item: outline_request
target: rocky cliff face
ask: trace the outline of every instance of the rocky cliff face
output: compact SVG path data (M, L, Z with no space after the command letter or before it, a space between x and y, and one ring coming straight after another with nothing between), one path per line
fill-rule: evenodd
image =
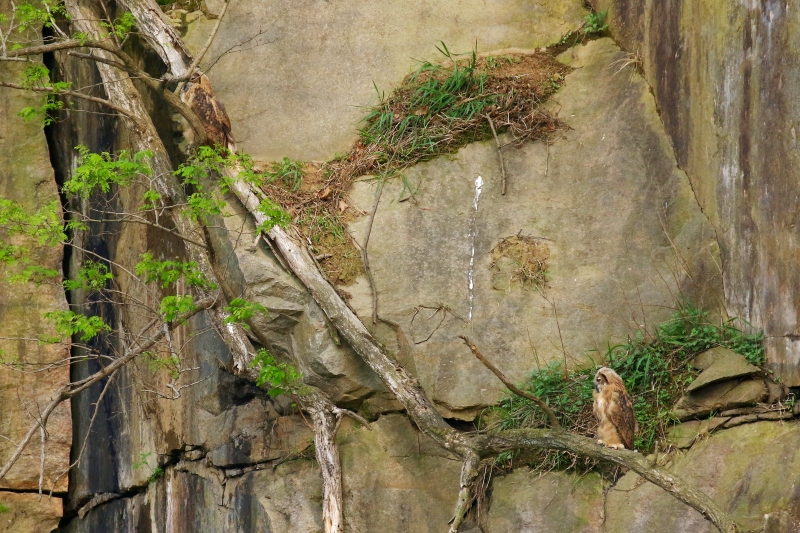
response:
M800 385L798 330L798 271L794 267L798 242L797 221L797 134L795 120L798 105L793 89L800 74L792 41L798 30L798 14L788 3L768 2L597 0L597 9L608 10L613 36L640 61L658 103L665 128L673 144L678 163L690 179L701 206L717 230L725 280L726 305L729 315L742 317L766 333L769 364L787 385Z
M0 378L0 432L5 438L0 443L0 457L5 461L15 449L13 443L21 441L35 420L36 413L44 408L58 389L69 381L69 346L62 344L43 344L38 339L55 335L55 329L42 315L46 312L66 309L65 295L59 283L48 283L37 286L23 283L11 283L4 277L0 282L0 337L24 339L3 344L0 354L7 365ZM10 511L0 517L0 529L11 523L14 531L49 531L56 527L62 514L61 496L67 489L72 428L69 403L64 403L53 414L53 423L43 438L38 434L33 438L34 446L30 447L0 483L0 501ZM40 124L23 122L16 114L20 109L38 104L41 97L22 91L8 89L0 93L0 197L15 201L29 209L36 210L54 202L60 202L52 168L48 155L48 146ZM34 239L15 236L9 241L14 245L27 247L33 251L33 259L40 267L61 270L63 254L62 247L39 247ZM5 76L18 76L23 70L19 63L0 62L0 72ZM42 475L41 487L46 491L54 490L58 496L39 504L40 471ZM26 405L20 405L20 397L26 398ZM42 451L45 459L44 465L40 464Z
M509 191L501 195L499 157L494 142L473 143L452 154L404 170L405 182L389 181L378 198L374 180L357 181L349 192L350 232L361 243L369 221L365 215L378 203L368 248L381 316L404 327L412 349L401 351L389 326L371 325L372 295L366 276L346 288L352 307L421 382L439 410L455 424L467 423L502 396L503 386L471 356L457 335L468 334L517 382L539 364L566 358L571 365L598 359L605 346L665 319L680 299L748 320L767 333L769 364L786 384L800 385L796 356L795 231L793 100L788 97L794 71L785 42L792 33L792 18L780 5L762 7L716 2L598 1L598 9L610 9L612 36L567 49L558 59L573 69L548 105L570 128L558 142L503 147ZM321 531L321 478L309 446L314 435L287 399L274 398L230 372L231 356L202 314L190 322L191 356L184 364L195 369L197 383L171 401L146 394L155 378L143 361L73 400L73 428L65 409L48 440L47 476L68 465L70 434L76 467L54 487L67 500L58 531L81 533L115 531L220 531L309 533ZM511 48L531 50L558 42L565 33L580 26L587 12L579 1L421 4L387 0L354 6L314 0L290 3L238 0L231 5L209 54L209 75L219 98L227 105L241 148L259 159L325 160L351 147L364 106L375 101L374 86L389 93L418 59L435 60L439 40L461 53L473 48L499 58ZM271 309L263 325L277 351L297 356L306 375L340 404L358 409L373 422L371 432L346 420L339 435L344 475L346 532L445 531L457 492L460 464L417 431L366 365L334 335L319 307L256 237L254 225L231 196L221 238L228 240L229 263L250 298ZM484 514L470 518L461 531L508 532L714 531L700 515L629 472L613 484L597 475L541 474L522 468L494 479ZM800 522L793 491L777 484L800 470L792 452L800 428L790 419L714 428L683 424L673 438L682 451L669 457L675 471L710 495L744 524L774 532L794 530ZM109 151L126 147L126 133L87 105L50 130L50 160L42 132L13 115L29 96L0 90L3 116L0 152L5 157L0 194L40 204L57 194L53 172L62 177L74 166L74 145ZM133 229L97 223L82 247L124 264L134 264L146 249L170 258L183 253L181 244L145 227ZM5 332L41 332L38 309L64 308L65 299L57 287L27 294L0 284L0 306ZM35 495L0 492L8 531L52 531L63 511L59 499L38 502ZM525 238L541 245L550 279L539 291L515 282L502 244ZM0 488L28 491L38 488L38 450L34 449ZM49 57L59 77L93 82L97 75L73 57ZM199 49L216 21L196 13L184 17L187 42ZM24 387L40 387L42 399L67 378L64 368ZM110 323L137 325L137 317L121 309L100 309ZM3 434L16 437L24 413L0 417ZM66 351L38 349L43 362L64 358ZM82 362L72 366L72 380L97 370ZM766 386L760 383L744 404L766 400ZM170 128L168 113L151 104L162 130ZM11 384L0 404L18 406ZM82 257L77 253L66 267L74 272ZM208 1L208 11L218 14L222 3ZM113 199L124 207L136 192ZM41 261L58 266L58 254ZM18 157L20 145L34 155ZM159 466L165 475L149 479Z

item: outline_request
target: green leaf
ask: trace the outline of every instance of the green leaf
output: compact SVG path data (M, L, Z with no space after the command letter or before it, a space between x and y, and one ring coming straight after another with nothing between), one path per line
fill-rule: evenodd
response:
M113 276L107 267L101 263L89 260L85 262L79 270L75 279L69 279L64 281L63 285L66 290L75 290L100 291L105 288L107 280L113 279Z
M142 354L143 358L148 362L149 369L151 373L155 374L162 370L166 370L172 379L177 379L180 374L180 361L177 356L160 357L156 354L148 351Z
M268 310L263 305L240 298L234 298L225 309L229 316L224 319L224 324L238 323L249 330L249 327L244 323L251 318L257 313L268 315Z
M296 389L302 378L302 374L291 365L277 361L268 350L261 348L251 364L251 366L259 368L259 375L256 381L256 385L261 387L269 384L268 394L272 396L276 396Z
M9 283L23 283L32 282L38 285L43 283L50 279L59 277L61 273L58 270L41 267L37 265L27 265L22 271L8 276Z
M189 207L190 216L195 220L199 219L204 220L209 216L221 214L224 207L224 201L215 199L201 192L197 192L190 195L187 200Z
M85 146L79 146L75 148L80 154L78 160L79 165L73 172L72 177L66 181L62 189L65 194L87 198L98 188L104 193L109 192L112 185L127 185L137 176L152 176L152 170L147 161L154 155L149 151L144 151L133 154L122 150L116 157L106 152L100 154L92 153Z
M50 79L49 75L49 71L44 65L33 63L26 66L21 75L21 85L28 89L35 87L42 87L47 85Z
M268 232L277 225L285 229L291 222L291 216L277 204L266 197L257 207L257 211L265 216L266 220L257 227L257 231Z
M6 229L10 235L23 235L35 239L38 245L44 245L53 246L61 244L67 240L61 219L60 204L58 200L53 200L33 213L29 212L20 204L12 200L0 198L0 226Z
M79 335L80 340L87 341L101 333L111 331L111 328L98 316L88 316L68 311L55 311L46 313L44 317L54 323L57 331L62 337L70 337L74 335Z
M144 202L143 209L155 209L160 201L162 197L158 192L152 189L150 189L144 193L143 198Z
M185 296L168 296L163 298L160 304L160 310L163 315L166 322L172 322L180 315L194 311L196 308L191 294Z
M159 282L164 289L176 283L181 279L185 280L187 286L192 287L198 287L208 289L213 289L217 288L216 284L208 280L198 268L196 263L192 261L186 262L175 261L171 260L161 261L156 260L150 253L145 253L141 255L142 260L135 266L135 273L139 276L143 276L146 282Z

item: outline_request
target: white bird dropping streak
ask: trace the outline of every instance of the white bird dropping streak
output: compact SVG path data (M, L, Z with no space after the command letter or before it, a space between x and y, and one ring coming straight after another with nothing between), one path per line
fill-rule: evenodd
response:
M473 202L474 211L473 211L470 223L470 231L469 236L470 240L471 252L468 275L469 287L469 309L468 320L471 320L473 312L473 306L474 270L475 248L475 239L477 231L476 227L479 199L482 191L483 181L482 177L478 176L475 181L475 194Z

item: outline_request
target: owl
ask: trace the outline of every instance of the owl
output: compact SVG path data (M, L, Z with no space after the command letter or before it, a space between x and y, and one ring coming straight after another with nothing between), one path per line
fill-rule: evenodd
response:
M209 78L203 74L195 74L184 87L181 93L181 100L191 108L205 128L208 138L207 143L212 146L217 145L227 148L234 153L236 149L235 141L232 134L231 124L224 105L214 97Z
M597 431L597 443L615 449L627 448L633 450L634 435L638 428L631 400L620 376L613 370L607 367L602 367L597 372L594 379L594 386L593 395L594 399L593 412L598 422Z

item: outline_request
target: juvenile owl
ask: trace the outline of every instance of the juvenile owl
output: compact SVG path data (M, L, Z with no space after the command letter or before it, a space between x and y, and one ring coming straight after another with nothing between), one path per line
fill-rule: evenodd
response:
M594 379L594 388L593 395L594 399L593 412L598 422L597 431L597 443L612 448L618 449L625 448L633 450L634 434L637 430L637 423L632 407L632 403L621 378L615 371L607 367L602 367L597 372Z
M189 83L184 86L180 96L181 100L191 108L203 125L208 137L207 143L211 146L218 145L228 148L231 152L235 152L236 146L231 129L231 124L224 105L214 97L208 77L202 74L194 74Z

